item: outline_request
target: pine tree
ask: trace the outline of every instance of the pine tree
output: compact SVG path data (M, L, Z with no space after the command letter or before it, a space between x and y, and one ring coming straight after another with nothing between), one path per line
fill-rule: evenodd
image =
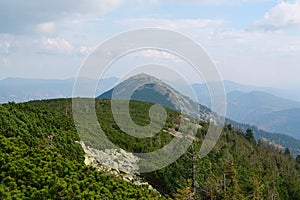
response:
M290 152L289 148L286 148L284 154L284 155L291 156L291 152Z
M250 143L255 145L256 143L253 132L251 129L247 129L246 132L245 137Z
M296 160L297 163L300 164L300 155L298 155L295 160Z
M191 190L193 190L192 187L192 180L188 180L188 186L186 188L180 189L177 190L177 194L175 196L175 200L193 200L194 198L194 192Z

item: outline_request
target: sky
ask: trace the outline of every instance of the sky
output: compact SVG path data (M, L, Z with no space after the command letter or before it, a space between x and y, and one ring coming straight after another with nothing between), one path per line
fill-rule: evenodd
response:
M57 79L64 79L76 76L82 64L90 53L102 42L120 33L134 29L148 27L164 28L176 31L189 37L203 47L214 62L223 80L231 80L239 83L296 90L300 89L300 0L287 1L269 0L179 0L87 0L46 0L42 1L30 0L25 1L9 0L0 0L0 79L11 77ZM124 59L122 65L134 65L149 61L158 63L179 65L183 64L178 58L169 53L148 50L139 52ZM119 76L117 68L109 72L106 76ZM138 57L139 61L134 63L133 59ZM196 78L192 81L197 82Z

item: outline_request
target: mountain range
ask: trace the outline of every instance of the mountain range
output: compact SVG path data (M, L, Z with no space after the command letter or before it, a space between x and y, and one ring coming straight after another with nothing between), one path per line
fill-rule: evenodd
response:
M55 79L36 79L14 78L7 78L0 81L0 89L1 93L0 98L0 103L5 103L13 101L16 102L24 102L32 100L48 99L63 98L68 98L72 97L73 89L75 78L71 78L63 80ZM114 85L118 80L118 78L112 77L111 78L101 79L97 87L96 94L101 93L105 91ZM91 79L85 78L81 82L85 84L89 88L93 82Z
M265 88L258 90L250 90L253 89L260 89L256 87L245 86L226 81L224 83L227 99L226 98L227 108L226 117L239 122L254 125L269 132L284 133L294 137L300 140L300 114L299 110L300 106L300 102L295 101L273 95L273 94L263 91ZM208 107L210 107L210 96L205 84L194 84L193 87L199 103Z
M300 140L300 103L294 100L290 100L289 98L297 99L297 93L292 94L288 91L271 88L246 85L239 84L234 82L225 80L224 85L227 97L227 115L226 117L238 122L253 125L270 132L281 133L287 134ZM42 99L65 98L72 97L73 86L75 78L63 80L28 79L16 78L8 78L0 81L0 88L1 94L0 99L0 103L5 103L10 101L19 102L24 102L32 100ZM200 104L210 108L210 97L206 85L197 83L192 85L192 87L195 92L197 99ZM96 94L100 94L110 89L116 85L120 79L115 77L101 79L97 87ZM179 85L179 84L167 82L182 94L186 94L186 88ZM89 87L92 83L92 81L87 78L82 81ZM141 95L136 93L135 95Z

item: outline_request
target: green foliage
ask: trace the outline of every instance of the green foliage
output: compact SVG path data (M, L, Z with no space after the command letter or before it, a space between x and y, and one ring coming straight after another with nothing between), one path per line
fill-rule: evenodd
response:
M20 104L8 103L10 104L0 105L0 199L159 199L158 194L141 186L136 186L116 177L98 172L94 168L88 167L83 163L84 155L80 145L74 142L80 140L73 123L70 117L66 116L65 108L60 104L62 100L45 102L36 102ZM54 136L52 145L48 135ZM58 111L63 108L64 112Z
M195 197L201 199L269 199L273 197L277 199L300 199L300 172L299 167L295 167L296 163L291 156L287 156L275 149L260 142L256 146L248 130L248 134L234 129L230 126L225 126L224 130L217 144L209 155L205 158L193 160L191 155L195 152L198 152L201 146L208 126L204 126L198 133L193 146L195 150L191 149L179 159L169 166L158 171L143 175L149 182L158 188L161 193L172 196L176 194L176 190L181 187L180 194L189 187L188 179L192 179L192 167L194 162L196 170L196 176L195 180L196 190Z
M291 156L291 152L290 152L289 148L286 148L284 154L284 155Z
M300 155L298 155L295 160L296 160L297 163L300 164Z
M256 141L254 137L254 135L251 129L248 128L246 131L245 137L248 141L254 145L256 145Z
M113 176L103 174L90 167L85 166L83 162L84 157L81 147L74 141L82 139L77 134L72 118L71 100L59 99L57 100L37 101L20 104L11 103L0 106L0 199L131 199L159 199L158 194L145 188L139 187L123 181ZM251 130L243 131L234 128L230 125L226 125L217 144L207 157L201 159L196 156L200 149L209 126L207 122L199 121L202 128L198 130L192 146L188 151L172 164L162 169L140 175L162 194L167 197L181 199L193 197L197 199L291 199L295 200L300 199L300 156L295 159L260 141L256 144ZM96 113L100 124L107 137L116 145L126 150L138 153L154 151L161 148L170 142L175 137L168 133L177 127L180 116L178 112L167 109L167 120L164 126L165 131L161 131L152 137L139 139L126 134L117 126L112 115L109 100L95 100ZM136 101L130 101L130 113L135 124L146 125L151 121L148 115L152 103L144 103ZM82 136L91 147L99 147L101 141L95 139L91 134L97 131L89 126L85 127L87 134ZM54 136L52 146L48 135Z
M120 129L115 122L111 109L111 104L110 100L102 100L96 99L95 102L96 112L101 128L104 132L107 137L112 143L121 148L125 149L130 152L142 153L151 152L161 148L167 144L172 140L173 136L168 133L161 131L158 133L153 133L153 137L147 138L139 138L129 135ZM136 101L130 101L130 114L132 119L137 125L144 126L150 124L149 110L154 103L143 103ZM100 133L99 135L99 130L95 130L92 126L85 126L85 134L80 134L86 144L97 149L102 149L103 141ZM167 109L168 118L164 126L166 129L174 127L172 119L179 115L178 113L169 109ZM128 125L127 128L132 132L138 132L135 128ZM118 113L122 115L122 111Z
M284 147L288 148L295 157L300 154L300 141L290 136L283 134L277 133L273 133L267 132L263 130L251 125L238 123L228 119L226 119L227 123L233 124L232 125L233 127L237 129L242 129L240 130L246 131L247 129L251 129L255 136L256 141L257 140L264 139L274 144L280 145Z

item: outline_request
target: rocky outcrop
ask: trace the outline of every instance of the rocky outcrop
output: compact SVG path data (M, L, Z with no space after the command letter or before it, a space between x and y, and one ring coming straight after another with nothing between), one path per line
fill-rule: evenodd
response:
M149 187L147 188L156 191L153 187L139 177L139 168L138 161L139 163L139 158L135 156L131 153L127 152L122 149L114 149L98 150L85 145L81 140L79 143L82 147L85 153L85 164L91 166L95 167L99 171L107 173L113 174L120 177L124 180L132 183L136 185L143 185Z
M95 149L87 146L82 142L80 142L81 145L86 155L85 158L85 164L88 165L97 165L101 164L103 169L114 170L118 172L131 175L135 175L139 174L139 168L138 164L139 158L135 156L131 153L125 151L121 149L109 149L103 150L105 151Z

